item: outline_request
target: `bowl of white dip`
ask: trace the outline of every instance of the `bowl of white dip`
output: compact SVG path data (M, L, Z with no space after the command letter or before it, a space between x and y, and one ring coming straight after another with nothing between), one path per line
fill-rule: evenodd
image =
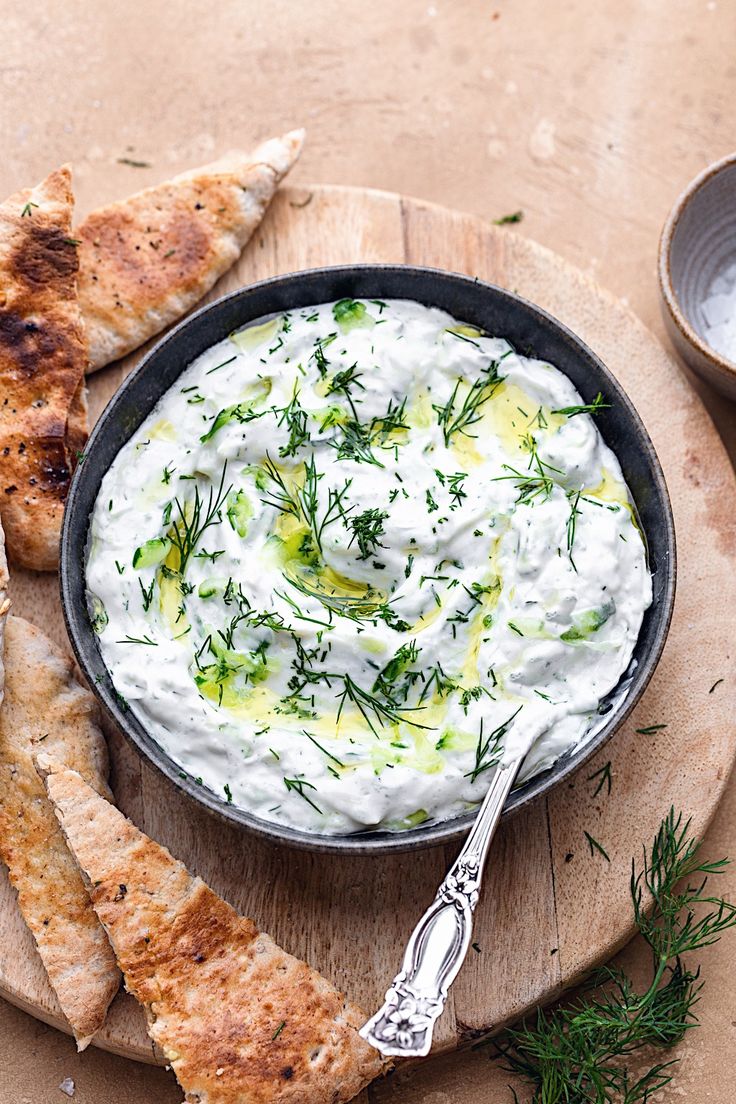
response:
M62 538L61 583L64 611L77 660L102 704L138 752L186 795L219 816L272 840L317 850L383 852L456 840L465 833L499 763L527 755L505 815L550 791L614 734L643 692L663 649L675 595L675 542L671 509L659 461L637 413L611 373L577 337L539 308L500 288L462 276L410 266L355 266L296 273L244 288L196 312L159 342L117 393L96 425L70 491Z

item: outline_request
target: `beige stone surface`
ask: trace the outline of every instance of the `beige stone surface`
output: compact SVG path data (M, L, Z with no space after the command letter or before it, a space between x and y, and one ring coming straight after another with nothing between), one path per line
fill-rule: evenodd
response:
M5 194L36 179L66 158L74 162L81 210L237 146L301 123L308 127L308 144L294 180L351 183L403 191L492 218L522 208L526 217L517 231L535 237L590 273L627 302L660 334L655 265L658 232L676 192L701 166L733 149L736 13L732 0L608 0L604 3L460 0L374 0L368 5L349 0L221 0L206 6L186 0L130 0L124 5L94 4L89 0L3 0L0 16L0 191ZM165 1104L181 1099L170 1075L94 1051L77 1058L70 1040L5 1005L0 1005L0 1104L45 1104L66 1099L57 1086L68 1076L76 1082L74 1101L84 1104ZM676 1085L664 1098L730 1103L736 1075L736 935L702 955L706 985L700 1007L701 1029L689 1038ZM481 1053L442 1059L395 1079L373 1094L376 1104L480 1104L510 1099L507 1080ZM736 854L736 796L733 786L707 838L711 855ZM707 392L704 397L733 453L736 448L735 408ZM634 968L641 965L641 951L633 945L621 957ZM736 897L736 874L721 879L721 890ZM120 157L151 162L150 170L120 163Z

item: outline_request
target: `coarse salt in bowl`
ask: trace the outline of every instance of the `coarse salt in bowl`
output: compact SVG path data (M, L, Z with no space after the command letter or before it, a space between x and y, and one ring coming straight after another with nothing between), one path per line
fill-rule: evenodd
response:
M736 399L736 152L710 166L690 183L676 202L664 226L659 246L659 276L665 324L675 347L692 369L714 387L729 397Z

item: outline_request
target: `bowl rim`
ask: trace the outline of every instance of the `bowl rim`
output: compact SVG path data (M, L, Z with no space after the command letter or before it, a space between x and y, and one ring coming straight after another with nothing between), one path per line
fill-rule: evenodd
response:
M736 151L712 163L690 180L677 197L666 219L660 235L658 250L658 274L661 293L671 319L687 342L717 370L724 376L732 380L736 377L736 363L718 353L695 330L681 306L672 282L671 254L673 239L680 219L688 205L704 185L725 170L736 166Z
M662 596L656 607L657 624L650 650L641 657L621 700L614 704L611 717L583 746L563 754L550 768L534 776L512 793L503 811L505 820L551 792L585 764L618 732L641 698L662 656L673 614L677 571L676 540L672 507L662 467L649 434L623 386L590 347L567 326L533 302L495 284L452 271L413 264L368 264L331 265L295 271L244 285L199 308L169 330L143 356L110 399L92 430L85 451L87 457L104 435L134 381L150 370L167 345L209 313L220 309L226 303L259 291L309 278L363 274L433 277L463 286L483 289L522 308L534 321L556 330L583 358L593 362L630 421L645 455L664 508L662 520L666 555L659 569L665 574ZM341 835L322 835L267 821L221 799L218 795L183 774L173 758L142 727L143 740L129 722L130 715L117 698L88 616L86 601L79 602L74 590L80 586L84 595L84 564L74 531L77 522L77 502L91 466L79 463L72 479L63 518L60 558L60 597L66 628L77 662L104 711L134 749L168 784L227 825L251 833L268 842L319 853L380 856L457 842L464 838L475 820L476 809L449 819L398 832L381 830ZM93 676L87 654L90 646L106 679ZM86 547L90 513L81 522ZM193 360L182 361L182 373ZM97 495L105 470L99 476ZM261 313L243 323L265 316ZM627 677L627 668L617 686Z

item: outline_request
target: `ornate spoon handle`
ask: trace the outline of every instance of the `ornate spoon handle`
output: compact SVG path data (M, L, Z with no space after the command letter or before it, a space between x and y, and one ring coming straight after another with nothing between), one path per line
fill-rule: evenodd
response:
M468 838L438 891L434 900L412 933L405 952L401 970L386 993L384 1006L360 1029L360 1035L385 1056L417 1057L426 1055L430 1049L434 1025L443 1010L449 988L461 968L471 940L473 910L477 903L485 859L505 801L520 767L521 759L496 772Z

